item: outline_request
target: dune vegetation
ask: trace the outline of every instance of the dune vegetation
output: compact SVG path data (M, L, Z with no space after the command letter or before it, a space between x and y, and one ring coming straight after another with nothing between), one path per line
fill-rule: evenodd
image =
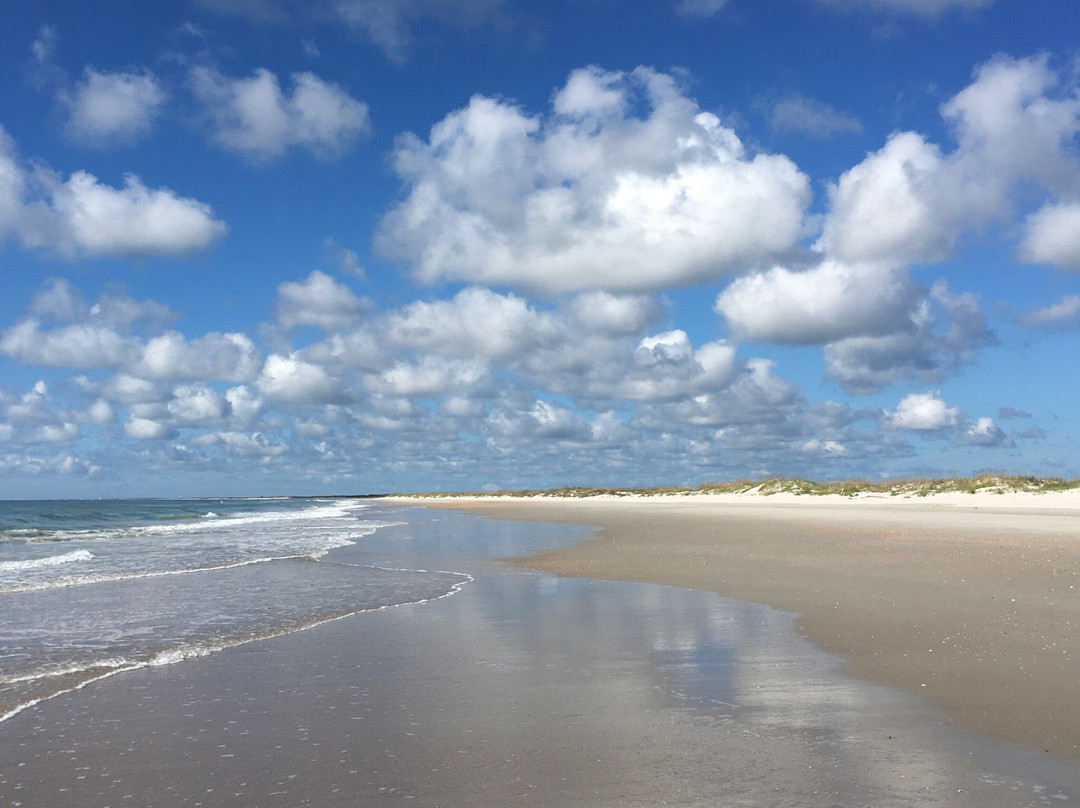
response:
M523 497L584 498L600 496L637 497L686 496L719 494L749 494L766 496L777 494L816 496L828 495L855 496L874 494L885 496L919 497L945 493L1045 493L1080 488L1080 480L997 474L985 474L967 478L906 478L875 481L862 479L822 482L790 478L742 479L724 482L708 482L693 486L629 487L611 488L607 487L573 486L544 489L531 489L451 492L447 491L406 494L415 497Z

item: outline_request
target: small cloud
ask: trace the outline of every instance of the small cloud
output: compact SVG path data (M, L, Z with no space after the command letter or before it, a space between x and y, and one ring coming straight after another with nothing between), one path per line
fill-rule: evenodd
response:
M1013 441L999 428L990 417L980 417L965 430L958 438L957 442L963 444L987 447L1010 446L1014 445Z
M31 44L30 49L35 62L40 65L46 65L50 63L55 52L58 39L58 34L55 26L46 24L39 29L38 35Z
M308 325L316 326L326 331L347 328L354 323L365 305L364 301L353 294L347 287L321 272L315 270L302 282L284 282L278 288L278 298L276 306L276 318L280 326L287 329Z
M687 17L711 17L720 11L726 4L728 0L679 0L676 6L677 13L682 16Z
M287 19L286 6L281 0L197 0L198 4L221 15L243 17L259 23L274 22L280 22Z
M324 81L310 72L293 73L291 94L282 91L277 75L261 67L249 78L231 79L210 68L196 67L189 73L194 94L205 107L212 121L212 139L222 148L240 153L255 161L263 161L282 156L292 147L304 148L320 158L332 158L341 155L357 137L371 133L368 105L351 97L340 85Z
M863 131L863 125L855 115L838 110L824 102L797 94L793 94L776 102L772 107L770 115L770 123L774 129L801 132L818 139L825 139L837 134L856 133Z
M1080 203L1047 205L1029 216L1025 224L1025 235L1018 251L1020 259L1029 263L1049 265L1065 271L1080 271Z
M948 407L937 391L929 393L913 393L902 399L894 411L885 413L884 425L897 429L931 432L944 430L956 426L960 418L960 407Z
M1034 425L1017 434L1020 439L1029 440L1040 440L1045 439L1048 435L1043 429L1036 425Z
M1023 410L1019 410L1009 406L1001 406L998 411L998 418L1005 420L1014 419L1020 419L1032 417L1031 413Z
M58 41L58 35L56 27L48 23L39 28L37 36L29 46L31 61L28 67L28 73L31 84L39 91L51 85L55 86L64 84L68 80L65 71L54 63L54 58Z
M124 431L129 437L139 440L166 440L175 438L179 434L176 430L158 421L146 418L133 416L124 424Z
M323 243L328 255L328 262L334 265L337 270L343 274L351 276L361 280L366 280L366 271L360 262L358 256L354 251L339 245L333 237L327 237Z
M1072 330L1080 327L1080 295L1068 295L1053 305L1040 309L1030 311L1019 319L1023 325L1039 327L1052 327L1064 330Z
M166 97L165 93L156 77L151 72L99 72L87 66L82 79L71 92L61 93L61 100L68 108L69 116L64 133L73 141L96 148L101 148L114 143L130 144L150 130Z
M301 45L304 53L309 59L316 59L321 56L321 52L313 40L306 39L301 41Z
M824 4L833 6L845 11L854 11L863 10L895 15L908 15L931 19L938 18L951 11L972 11L991 5L996 0L821 0Z

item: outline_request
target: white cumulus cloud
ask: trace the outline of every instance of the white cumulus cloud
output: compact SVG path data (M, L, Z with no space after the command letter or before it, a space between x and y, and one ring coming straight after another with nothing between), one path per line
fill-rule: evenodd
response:
M288 402L301 403L326 400L336 397L338 386L334 379L320 366L301 360L294 356L271 354L266 360L256 383L257 388L265 395Z
M139 440L162 440L175 438L178 434L176 430L158 421L147 418L132 416L124 425L124 431L129 437Z
M370 381L369 386L375 391L398 396L427 398L449 394L460 395L471 391L488 381L487 365L481 360L452 359L448 360L432 356L425 356L417 362L399 362L379 376Z
M552 316L535 310L522 298L512 294L502 295L487 289L471 287L458 292L452 299L430 302L418 301L407 305L389 315L386 325L387 336L397 345L455 356L512 357L553 338L561 329Z
M137 362L132 365L133 372L149 378L166 379L246 381L254 378L260 370L260 359L257 349L249 337L240 333L210 333L194 339L188 339L178 332L168 332L147 341Z
M314 271L303 281L282 283L277 290L276 318L279 324L286 329L307 325L317 326L328 331L346 328L354 323L366 304L346 286L320 271Z
M716 298L715 309L739 337L772 342L794 344L826 343L853 336L882 335L910 329L925 293L905 271L893 271L879 266L852 264L828 260L812 268L797 272L778 266L764 273L745 276L734 281Z
M81 369L120 368L132 362L139 351L137 342L132 338L119 334L110 327L89 323L74 324L54 329L42 329L35 320L26 320L4 331L0 336L0 352L24 364L35 366Z
M977 298L969 293L953 294L945 283L938 281L913 311L907 328L883 335L860 335L848 337L826 344L824 352L827 377L838 382L850 392L868 393L895 382L913 380L923 383L938 383L945 375L971 362L977 350L997 343L997 337L986 325L985 318Z
M87 66L81 81L76 84L73 90L61 96L69 115L64 131L72 140L95 147L103 147L116 143L129 144L149 132L166 98L166 94L155 76L148 72L102 72Z
M968 426L958 438L958 442L962 444L987 447L1002 446L1013 446L1013 441L996 424L992 418L983 416L979 418Z
M52 208L74 248L92 254L130 257L172 255L205 248L222 236L226 230L223 223L213 219L210 206L192 199L179 197L169 189L149 189L135 175L127 175L122 190L108 186L87 172L78 171L51 193Z
M886 413L884 421L887 426L898 429L921 431L939 431L954 427L959 423L961 415L959 407L948 407L938 391L926 393L913 393L906 396L899 402L895 410Z
M1080 203L1047 204L1026 219L1024 238L1019 249L1019 255L1022 260L1033 263L1050 265L1067 271L1080 271Z
M591 68L576 71L555 95L551 114L536 117L505 101L479 96L435 125L426 141L411 135L399 139L394 166L408 188L408 196L381 221L377 242L382 252L407 262L421 281L454 280L519 287L548 293L578 290L649 290L712 279L789 251L797 240L810 194L807 177L785 156L749 154L734 132L684 94L675 78L644 67L623 74Z
M43 248L60 254L121 257L146 257L182 254L205 249L225 234L225 223L214 218L210 205L177 194L168 188L150 189L135 175L126 175L122 189L106 185L89 172L77 171L65 181L41 166L31 169L23 166L11 137L0 127L0 239L13 237L26 247Z
M1075 158L1072 141L1080 128L1080 100L1075 83L1065 82L1043 56L1023 59L1000 56L976 68L973 82L942 106L941 114L954 131L958 147L948 154L916 132L896 132L882 148L842 175L830 191L831 208L817 247L832 257L849 261L883 260L897 264L943 260L949 255L957 239L968 229L980 227L1011 214L1019 191L1032 184L1051 194L1061 194L1080 183L1080 167ZM1027 248L1040 246L1037 217Z
M206 108L213 124L213 139L220 147L238 152L254 160L265 160L281 156L294 147L304 148L319 157L328 158L339 156L359 137L371 131L367 104L352 98L340 85L324 81L310 72L293 73L291 93L284 93L276 75L265 69L259 69L249 78L231 79L210 68L200 67L192 69L190 76L193 91Z

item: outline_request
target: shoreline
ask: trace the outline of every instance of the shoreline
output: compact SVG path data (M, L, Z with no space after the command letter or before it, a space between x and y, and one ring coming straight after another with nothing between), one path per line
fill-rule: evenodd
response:
M531 522L494 520L445 510L392 507L393 522L362 541L330 551L329 564L458 569L474 579L456 595L423 605L382 609L222 650L178 664L140 668L36 705L0 725L0 802L80 808L201 804L209 808L242 805L498 805L633 808L657 805L903 805L1004 808L1080 799L1080 769L1047 756L964 731L919 697L840 674L841 657L823 651L794 630L794 614L683 587L558 577L498 560L571 545L591 529L572 519Z
M505 497L387 498L389 502L461 510L495 519L580 524L600 529L576 545L507 561L562 576L655 583L708 591L798 614L798 629L819 647L844 655L846 671L862 680L920 694L964 728L1080 766L1080 674L1080 495L1070 491L1039 494L940 494L917 498L722 494L651 497L529 498Z

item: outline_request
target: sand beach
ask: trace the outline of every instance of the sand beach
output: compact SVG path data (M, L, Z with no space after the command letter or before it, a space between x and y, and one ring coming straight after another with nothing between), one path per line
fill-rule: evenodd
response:
M1067 491L1048 493L953 493L920 497L721 494L647 497L529 498L497 497L442 501L434 507L457 507L498 519L522 519L590 524L602 528L594 538L573 547L538 553L517 563L561 575L648 582L700 589L797 613L799 629L818 646L844 655L847 671L868 681L919 693L967 728L1080 765L1080 533L1080 494Z

